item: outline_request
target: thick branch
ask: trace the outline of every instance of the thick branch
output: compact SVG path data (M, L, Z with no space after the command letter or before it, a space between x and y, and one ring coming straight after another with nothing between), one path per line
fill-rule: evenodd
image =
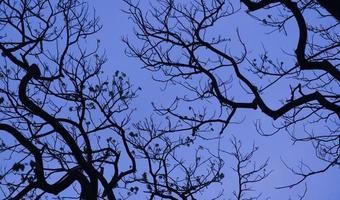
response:
M306 59L305 55L305 51L307 42L308 34L306 23L304 18L301 12L296 3L289 0L264 0L257 2L253 2L249 0L241 0L248 8L251 11L255 11L264 8L270 4L279 2L286 6L293 14L297 22L299 29L299 39L295 53L296 53L297 60L302 70L321 70L326 72L333 76L336 80L340 81L340 71L331 63L327 60L323 60L322 62L310 61ZM324 1L328 5L334 4L338 4L338 7L334 7L334 9L339 8L340 3L335 3L331 1ZM338 16L340 12L338 10Z

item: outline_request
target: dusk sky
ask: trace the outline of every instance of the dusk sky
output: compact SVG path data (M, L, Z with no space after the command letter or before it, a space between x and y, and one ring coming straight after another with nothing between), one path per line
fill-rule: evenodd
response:
M294 142L288 132L284 129L270 136L263 136L259 134L259 123L265 135L275 131L274 127L280 125L281 119L275 121L260 110L244 109L240 108L236 113L231 122L220 136L219 132L220 126L214 124L211 132L204 133L207 138L220 137L219 143L215 140L210 141L198 138L195 146L203 146L215 153L218 145L223 151L220 157L224 160L223 173L225 177L220 184L213 184L203 191L200 199L208 199L223 191L223 195L218 198L225 200L234 199L233 192L237 190L238 183L236 174L232 169L236 165L236 160L226 152L232 152L231 138L235 137L242 142L242 150L246 152L251 150L253 145L260 147L251 161L259 165L269 159L267 170L272 172L268 177L252 186L254 190L253 195L262 194L259 199L268 200L297 200L307 187L306 200L340 200L340 191L339 187L340 179L339 167L332 167L325 172L311 176L301 183L293 188L277 189L277 188L295 183L300 178L292 173L287 167L298 169L303 161L315 171L324 168L328 163L316 158L316 151L311 142ZM152 117L161 124L166 123L165 116L158 116L153 109L153 104L157 107L167 107L178 97L190 97L194 95L179 84L166 84L154 80L162 77L161 73L143 69L144 65L139 59L127 55L129 50L127 45L123 42L123 38L128 39L131 44L137 47L143 46L142 41L136 38L135 32L138 28L127 12L129 8L126 2L122 0L99 0L97 1L88 1L89 7L99 18L102 29L84 40L83 46L92 48L95 41L100 41L100 52L106 55L107 61L103 66L103 77L110 79L117 70L124 72L134 88L142 87L137 93L138 97L132 100L131 107L136 109L131 116L131 124L126 132L135 130L133 124ZM294 19L289 20L286 25L286 33L274 31L246 13L246 7L238 1L235 1L235 9L241 8L239 12L216 23L207 34L207 38L220 35L230 39L229 52L236 57L242 53L242 46L237 39L237 30L246 47L250 58L258 59L260 54L266 51L273 60L282 60L288 65L295 65L295 51L299 33L298 28ZM283 100L291 96L290 86L298 83L295 79L284 78L268 88L261 95L269 107L275 109L281 107ZM229 92L236 100L248 101L252 98L237 78L227 75L228 69L218 74L222 81L231 78ZM320 134L327 130L325 121L310 123L307 119L300 123L289 127L289 131L299 137L306 136L306 130ZM208 101L196 101L191 105L182 103L177 110L185 115L193 109L200 109L207 108L208 113L218 113L220 108L219 102L215 99ZM252 67L243 63L241 71L257 84L267 85L272 79L255 78L247 68ZM193 150L189 148L182 148L178 155L185 160L189 160L195 157ZM137 194L128 198L138 200L149 199L143 185ZM151 7L148 0L140 0L140 7L143 12L147 12ZM274 12L261 11L256 13L260 16L278 15ZM340 93L339 82L333 82L334 93ZM148 169L144 162L136 172L140 174ZM63 196L72 196L73 189L63 191ZM202 51L201 57L213 57L212 53L206 53ZM9 154L0 154L0 161L4 161ZM0 135L2 140L6 140L11 137L5 135ZM333 117L335 120L334 124L339 124L339 118ZM149 0L157 7L157 0ZM338 22L336 29L340 34L340 27ZM127 166L132 164L128 161L122 164ZM175 54L180 57L183 53L179 51ZM189 81L198 83L200 80L193 79ZM105 168L105 173L110 173L109 168ZM178 134L186 134L190 135L191 131ZM193 2L189 0L185 0L189 4ZM326 24L333 22L325 20ZM0 169L6 169L5 164ZM51 195L45 198L52 199ZM126 155L122 155L124 161Z
M226 129L223 136L224 140L223 144L227 150L231 134L242 140L246 148L251 146L254 141L260 149L256 157L261 162L270 157L269 168L274 170L270 177L259 183L254 187L264 194L262 197L269 197L269 199L297 199L297 194L302 194L304 187L304 183L292 189L286 189L278 190L274 188L287 184L298 179L283 165L282 160L292 167L298 166L299 161L304 161L316 168L321 167L325 164L316 159L313 146L309 143L298 143L294 145L285 131L281 131L273 136L267 137L259 136L254 125L256 120L261 120L270 128L272 120L264 115L259 111L246 111L239 112L236 118L241 119L246 118L241 124L232 125ZM117 69L124 71L135 85L140 85L143 89L135 103L138 110L135 115L135 118L147 117L152 113L151 102L155 102L161 105L161 102L168 103L181 91L180 87L173 86L164 91L160 89L165 86L152 80L152 73L140 68L144 65L136 59L127 57L124 53L126 49L126 45L121 41L122 37L129 37L133 42L138 43L133 34L134 24L122 10L126 10L127 6L121 0L107 1L102 0L95 3L94 6L103 26L102 32L95 36L101 39L102 43L108 57L108 63L105 68L106 72L110 74L110 70ZM274 33L268 34L271 30L258 23L257 21L244 14L245 6L242 5L240 14L228 20L226 24L220 24L216 25L215 31L222 34L225 32L234 33L237 26L248 47L255 52L261 52L263 45L270 50L271 55L280 54L285 50L292 51L296 45L297 39L297 28L294 20L289 25L288 35ZM308 188L306 199L315 200L323 199L332 200L337 200L340 196L340 191L338 188L340 177L339 169L335 167L324 173L311 177L306 181ZM225 194L222 199L227 199L231 197L232 187L236 181L232 171L228 168L232 167L232 161L226 160L225 166L227 174L222 186L225 190ZM283 83L276 88L273 88L267 98L271 106L280 105L279 96L285 93L284 88L288 86ZM142 1L143 9L147 10L149 7ZM299 129L295 132L301 132L304 130ZM232 160L231 158L226 156L226 159Z

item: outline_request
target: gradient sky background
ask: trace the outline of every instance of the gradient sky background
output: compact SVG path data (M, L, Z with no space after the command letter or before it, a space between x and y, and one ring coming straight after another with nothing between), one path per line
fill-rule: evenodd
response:
M135 114L135 118L142 118L147 117L152 113L151 102L170 102L177 93L179 88L170 88L165 91L161 91L162 85L152 80L150 72L141 69L142 63L135 59L127 57L124 53L126 47L121 41L122 36L127 36L133 40L133 29L134 25L132 21L128 19L128 15L120 11L127 8L124 2L120 0L100 0L93 4L97 14L100 18L103 28L95 37L100 38L108 58L108 62L104 70L109 74L117 69L126 72L132 83L143 88L135 102L135 106L138 110ZM255 188L262 192L264 197L272 197L269 199L297 199L297 193L301 193L304 189L303 184L293 189L276 190L274 187L280 186L290 183L297 178L290 173L288 169L284 167L281 158L291 166L297 166L300 160L305 161L316 168L326 164L319 161L314 158L314 150L310 144L298 144L293 146L289 136L283 132L270 137L265 137L259 136L256 132L254 124L256 119L267 120L271 121L258 111L240 112L237 117L241 118L247 116L245 121L240 125L235 125L231 126L225 131L224 136L226 148L228 148L228 139L231 133L242 140L245 147L250 146L254 142L261 148L256 157L259 161L263 161L270 156L270 161L269 168L274 170L271 176L256 186ZM259 42L261 42L267 47L276 47L270 53L280 53L282 49L294 49L297 37L295 24L291 24L291 31L287 36L275 34L268 35L269 30L265 29L254 20L244 14L240 17L231 19L227 29L233 31L235 27L239 28L241 34L251 32L251 34L244 34L247 45L254 49L259 48ZM340 177L339 169L334 168L325 173L309 178L307 182L308 188L308 192L305 199L316 200L336 200L340 198L340 191L339 189ZM227 169L226 177L222 186L225 190L225 195L223 199L228 199L231 195L235 181L231 170ZM283 88L274 88L272 94L276 99L282 92ZM223 32L226 28L217 26L216 31ZM231 167L233 163L227 160L225 166L227 168ZM278 102L273 101L269 104L274 105Z

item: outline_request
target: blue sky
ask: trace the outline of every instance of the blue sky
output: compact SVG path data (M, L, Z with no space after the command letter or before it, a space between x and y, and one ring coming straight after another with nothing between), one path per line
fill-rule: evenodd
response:
M126 46L121 42L121 38L126 36L132 39L132 41L138 43L133 37L132 31L134 26L132 20L129 20L127 15L120 10L126 9L126 5L120 0L110 1L96 1L94 6L103 26L102 31L94 37L100 38L104 48L108 57L108 63L105 69L106 73L111 73L111 69L118 69L126 72L132 83L143 88L135 102L137 109L135 116L136 119L149 116L151 112L151 102L161 102L166 104L178 94L179 88L171 87L164 91L161 90L162 85L152 80L150 72L141 69L142 63L135 59L127 57L124 53ZM250 146L253 141L261 148L257 156L261 161L270 156L270 163L269 168L275 170L269 178L258 185L255 188L262 192L264 197L269 196L273 199L297 199L296 194L303 192L303 184L293 189L276 190L275 187L287 184L296 179L282 163L281 158L291 166L297 166L300 160L306 161L312 166L318 167L325 164L314 158L314 150L310 144L299 144L293 145L288 135L283 131L271 137L265 137L259 136L256 132L254 124L255 120L261 120L267 122L267 126L270 130L271 119L265 116L258 111L250 112L246 111L238 113L237 117L241 118L246 117L245 121L240 125L234 125L230 127L225 131L224 136L226 148L229 149L228 140L231 133L243 141L245 147ZM244 15L240 15L240 17L231 18L228 22L228 31L233 32L237 26L240 32L244 37L246 43L252 51L257 52L261 48L261 44L269 48L272 55L282 53L282 50L292 49L296 44L297 37L296 32L296 27L294 23L289 24L290 31L288 35L278 34L274 34L268 35L269 30L260 25L254 20ZM332 169L325 173L312 177L307 181L308 191L306 199L315 200L322 199L337 200L340 196L340 192L337 185L340 180L339 169ZM269 102L270 107L279 105L279 101L275 101L283 94L285 85L281 84L278 88L272 88L272 92L266 98ZM229 198L231 194L231 189L235 183L231 171L226 169L227 174L223 186L225 190L225 199ZM222 32L226 30L225 24L217 24L215 31ZM227 168L232 165L232 161L228 162L228 158L226 156Z
M108 60L104 67L104 77L110 77L118 70L124 72L136 88L140 86L143 90L138 92L138 96L131 105L136 109L132 117L132 122L137 122L151 116L158 120L164 120L153 113L152 102L158 105L168 105L178 96L186 95L187 91L177 85L170 85L164 91L164 84L154 81L152 77L158 75L142 68L143 64L137 59L129 57L124 53L127 47L122 41L122 37L128 37L133 44L137 46L142 45L134 36L134 23L124 11L127 7L123 0L100 0L96 1L89 1L90 8L94 8L103 26L102 30L89 38L85 45L91 46L98 38L102 47L101 51L105 51ZM256 163L260 163L270 158L268 169L274 171L268 178L254 186L257 193L263 193L263 199L298 199L297 195L302 193L304 189L304 183L292 189L278 190L274 188L292 183L298 179L284 166L283 161L290 167L298 167L299 161L304 161L315 169L323 168L326 164L315 158L315 151L311 143L298 143L294 145L288 133L283 131L269 137L260 136L256 131L255 122L261 121L264 130L269 132L273 130L272 123L277 123L258 110L239 110L234 119L241 120L242 124L232 124L223 132L221 143L222 148L227 151L231 150L230 138L234 136L241 140L245 151L250 150L254 142L260 149L254 158ZM278 56L282 59L290 60L292 56L284 55L283 51L293 54L298 37L296 24L293 20L287 24L288 34L267 34L272 30L260 24L255 20L244 14L244 5L238 15L229 17L221 22L216 24L211 34L219 33L236 37L236 29L238 29L243 40L246 44L251 56L255 57L262 53L264 45L272 57ZM312 200L337 200L340 196L338 185L340 181L339 168L332 168L328 172L311 177L306 181L308 192L305 199ZM220 199L231 199L233 191L237 189L237 178L231 168L235 166L235 159L224 153L222 157L225 162L224 171L225 177L221 185L214 185L201 197L209 200L209 195L224 190L224 195ZM269 107L276 108L281 105L280 99L290 94L289 85L283 81L269 89L263 96ZM294 131L298 135L304 135L304 127L308 129L314 128L314 131L322 131L323 124L315 124L311 127L308 122L298 125ZM193 105L197 108L207 106L210 111L220 108L216 100ZM230 91L240 98L247 98L236 83ZM217 144L213 142L200 141L198 145L204 145L208 148L215 149ZM184 149L180 154L185 159L193 158L192 151ZM148 199L140 191L137 195L130 199ZM233 51L238 52L239 45L232 43L230 47ZM149 9L147 1L141 0L143 10ZM68 194L69 189L62 194ZM187 112L183 108L181 112ZM201 56L211 56L207 54ZM131 163L123 163L128 165Z

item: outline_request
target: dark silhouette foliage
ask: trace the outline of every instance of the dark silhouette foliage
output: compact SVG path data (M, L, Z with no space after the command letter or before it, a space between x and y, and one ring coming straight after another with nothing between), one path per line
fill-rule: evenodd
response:
M0 126L2 143L1 148L2 156L6 157L6 164L2 167L1 180L3 196L9 199L38 199L46 194L58 195L64 191L73 187L73 196L83 199L95 199L102 197L108 199L116 199L113 189L120 187L124 178L136 171L136 163L127 140L125 126L129 123L130 113L129 106L130 102L136 95L136 90L132 88L125 74L117 71L112 77L104 77L101 68L107 59L99 51L100 41L85 44L88 38L100 30L97 17L93 16L86 3L79 1L9 1L0 1L1 37L0 48L2 52L1 80L1 121Z
M310 142L314 145L316 156L325 163L323 168L315 168L304 163L297 169L287 166L292 172L301 177L298 181L282 187L292 187L301 183L311 176L327 171L329 168L339 166L339 118L340 114L339 97L340 64L339 59L339 1L289 0L262 0L258 1L246 0L237 1L217 0L203 0L187 1L164 0L155 2L150 10L144 10L135 1L125 0L130 5L128 12L136 25L136 38L144 44L135 46L129 39L124 39L129 48L128 55L137 58L144 64L144 68L154 73L154 79L167 85L175 85L186 91L185 95L175 98L170 106L156 106L155 110L161 115L167 115L179 119L195 135L202 135L217 123L221 125L220 133L221 135L229 124L240 122L235 116L238 112L252 112L259 109L273 124L273 129L263 130L263 120L256 123L256 128L261 135L269 136L279 132L288 132L295 143ZM247 37L252 34L252 30L238 30L238 16L247 15L253 23L261 24L269 35L260 37L264 41L272 34L282 37L289 35L297 38L296 45L277 52L279 47L272 45L263 45L256 49L249 49ZM190 112L183 111L188 104ZM203 108L204 101L210 103ZM285 43L283 40L276 43Z
M124 72L114 71L108 76L102 71L107 59L100 49L101 41L91 39L101 28L98 18L86 2L78 0L38 0L0 0L0 48L1 52L0 81L0 149L1 161L0 178L1 196L5 199L40 199L44 198L99 199L127 199L133 196L145 196L150 199L224 199L223 185L227 156L237 164L232 167L237 177L232 199L263 199L262 191L253 191L253 186L270 176L269 160L259 161L254 157L259 148L255 144L244 151L243 142L232 135L230 142L231 149L227 151L220 145L229 125L243 123L237 117L238 112L259 110L274 122L273 129L263 131L262 122L258 121L256 127L260 135L269 136L281 131L287 131L294 142L311 142L314 146L317 157L325 163L325 167L320 169L310 167L290 168L292 172L300 176L299 180L281 188L299 185L312 175L322 173L335 166L339 166L339 78L339 36L336 30L339 23L339 12L335 9L338 4L334 1L303 0L295 2L289 0L235 1L213 0L199 0L184 2L169 0L158 1L146 12L135 1L125 0L128 7L127 11L137 28L135 33L138 41L135 46L127 39L123 39L128 48L127 54L141 60L145 68L153 72L155 80L167 84L179 85L185 92L184 96L178 95L169 107L160 103L153 106L155 114L146 120L132 121L133 110L131 104L141 89L133 86ZM237 29L232 30L234 39L226 33L214 33L214 27L241 13L281 34L288 34L291 21L297 24L298 41L294 49L281 55L273 54L264 45L262 52L250 53L244 38L247 34ZM278 107L274 109L267 97L273 87L282 87L285 91ZM294 133L295 126L303 127L303 133ZM313 131L313 126L326 127L318 132ZM307 190L298 198L303 199Z

